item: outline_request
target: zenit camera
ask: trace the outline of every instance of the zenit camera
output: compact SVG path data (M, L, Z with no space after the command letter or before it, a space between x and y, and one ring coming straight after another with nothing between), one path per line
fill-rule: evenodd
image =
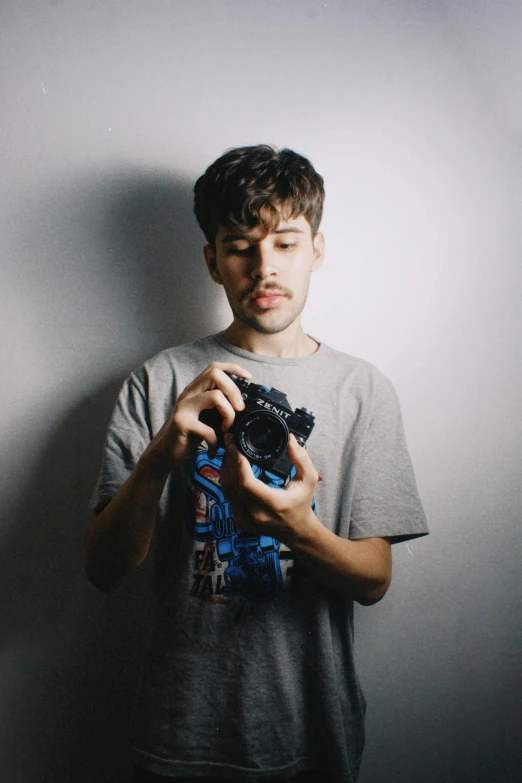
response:
M315 420L312 412L305 408L298 408L293 412L285 394L274 388L268 389L230 373L226 373L240 389L245 405L245 410L236 413L231 430L236 446L252 463L260 466L283 479L287 479L293 466L286 450L290 433L293 433L300 445L304 446L312 431ZM202 411L199 417L201 421L214 429L220 446L224 447L224 434L222 430L222 417L218 410L214 408Z

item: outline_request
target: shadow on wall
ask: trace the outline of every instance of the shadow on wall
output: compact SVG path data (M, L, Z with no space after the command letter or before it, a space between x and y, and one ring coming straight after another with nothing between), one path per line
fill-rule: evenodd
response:
M185 342L211 332L214 326L213 310L208 303L216 297L216 286L210 279L203 260L202 247L205 241L193 214L193 197L192 186L159 176L151 178L147 176L136 179L125 178L107 213L107 239L116 252L115 265L116 286L124 285L124 300L120 302L134 327L168 334L168 344ZM130 287L123 281L130 274Z
M83 181L81 187L60 188L55 198L47 198L29 232L25 221L20 239L40 309L54 300L55 308L46 314L51 352L58 352L76 330L76 349L62 361L58 396L43 428L41 405L38 421L27 422L22 439L32 433L33 473L14 476L18 490L6 517L0 557L3 658L1 676L5 685L0 703L2 772L7 783L40 781L66 783L89 783L120 780L132 692L145 650L149 580L147 564L114 594L100 595L83 577L82 548L83 531L89 517L88 505L98 472L106 426L120 385L130 369L159 349L215 330L212 301L215 290L201 259L202 237L192 216L192 187L160 174L117 172L110 179ZM46 432L46 442L34 443L34 432ZM59 296L53 300L52 288L60 277ZM64 323L70 331L60 338Z

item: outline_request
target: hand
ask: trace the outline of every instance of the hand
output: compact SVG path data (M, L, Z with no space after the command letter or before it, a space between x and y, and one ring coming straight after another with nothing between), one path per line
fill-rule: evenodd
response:
M223 418L223 432L227 431L232 426L236 412L244 409L245 405L238 387L226 372L248 379L252 377L250 373L236 364L215 362L210 365L188 385L180 395L169 417L161 429L153 439L144 453L143 457L165 468L171 469L180 465L192 453L202 440L206 440L211 456L215 453L218 447L217 436L213 429L199 420L199 415L203 410L216 408Z
M314 492L319 476L305 448L299 445L294 435L290 435L287 450L289 456L296 468L296 473L284 489L271 488L255 477L248 459L237 450L231 434L225 434L226 449L220 476L220 484L226 498L230 502L238 529L250 535L265 535L270 536L292 548L292 543L298 538L307 534L310 529L318 524L311 507Z

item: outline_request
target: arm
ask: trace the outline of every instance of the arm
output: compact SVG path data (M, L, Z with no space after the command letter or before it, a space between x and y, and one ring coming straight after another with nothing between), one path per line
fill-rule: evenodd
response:
M225 436L226 454L221 473L221 485L233 509L237 527L253 535L265 534L285 543L299 558L310 572L324 584L365 605L376 603L387 592L391 579L391 547L387 538L369 538L357 540L342 539L324 527L310 508L318 476L306 450L298 445L293 435L289 438L288 452L296 468L296 474L284 490L271 488L255 478L248 461L235 447L230 435Z
M125 576L144 561L148 553L153 533L159 501L170 470L167 464L150 456L145 452L127 480L100 514L94 515L86 529L84 539L84 557L85 571L88 578L100 590L109 591L118 586Z
M371 605L382 599L386 593L391 581L392 570L391 547L388 539L379 537L354 540L340 538L322 525L313 512L314 518L293 541L292 549L310 572L327 586L342 593L364 605Z
M206 440L210 451L215 451L218 445L215 431L201 422L198 417L202 410L216 407L223 418L223 430L228 429L234 420L235 411L245 408L239 389L224 371L247 377L251 375L236 364L213 363L183 391L168 419L143 453L129 477L102 512L92 518L86 530L84 540L84 558L86 575L95 586L104 591L113 590L124 577L145 560L149 550L160 500L167 478L172 470L181 466L193 451L195 443Z

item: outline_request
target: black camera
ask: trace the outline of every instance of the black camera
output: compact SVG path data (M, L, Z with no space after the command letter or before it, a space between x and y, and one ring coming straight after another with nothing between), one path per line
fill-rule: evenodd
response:
M313 429L315 420L312 412L303 407L292 411L285 394L274 388L268 389L230 373L226 373L240 389L245 405L245 410L237 412L231 430L237 448L253 463L286 480L293 466L286 450L290 433L294 434L299 444L304 446ZM201 421L214 429L220 446L224 448L224 434L222 430L222 417L218 410L214 408L202 411L199 417Z

